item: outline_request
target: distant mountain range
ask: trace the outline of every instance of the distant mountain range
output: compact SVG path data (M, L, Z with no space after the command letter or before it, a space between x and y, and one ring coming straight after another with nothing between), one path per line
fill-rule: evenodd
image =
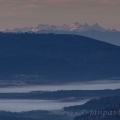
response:
M106 31L108 31L116 32L118 30L112 29L113 30L109 29L105 29L102 27L97 24L99 23L94 24L90 26L86 23L83 25L77 22L76 22L71 25L63 24L65 25L60 26L52 25L44 24L40 24L36 27L29 27L19 28L15 28L12 30L6 29L2 31L5 32L39 32L43 30L47 30L48 32L48 30L57 31L68 31L72 32L70 31L82 32L90 30Z
M20 28L16 28L12 30L6 29L1 32L9 33L8 32L18 33L22 33L26 32L31 33L47 33L64 34L71 34L80 35L92 38L98 40L103 41L116 45L120 46L120 32L114 29L105 29L99 25L97 23L92 25L93 26L89 26L86 22L84 25L80 24L77 22L73 23L72 25L68 25L64 24L63 26L59 26L44 24L40 24L36 27L28 27Z
M45 80L62 81L75 81L95 79L101 79L115 77L120 77L120 47L103 42L86 37L75 35L50 34L37 34L31 33L33 34L27 33L20 34L4 33L0 33L0 78L3 79L8 79L8 76L21 75L39 75L41 79Z

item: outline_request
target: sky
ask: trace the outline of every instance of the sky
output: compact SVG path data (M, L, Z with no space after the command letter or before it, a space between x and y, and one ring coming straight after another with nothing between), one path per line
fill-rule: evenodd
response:
M50 24L59 25L67 24L69 25L75 22L78 22L82 24L87 23L90 25L97 23L101 26L105 28L114 28L120 31L120 0L0 0L0 30L6 29L7 28L11 29L15 28L30 27L34 27L38 25L39 24L47 24L52 25Z

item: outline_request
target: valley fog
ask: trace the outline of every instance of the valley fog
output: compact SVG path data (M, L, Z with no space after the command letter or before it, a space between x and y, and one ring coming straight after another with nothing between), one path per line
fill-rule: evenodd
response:
M0 93L25 93L33 91L50 91L65 90L97 90L112 89L116 89L120 88L120 81L118 80L105 80L103 81L99 81L83 82L71 83L67 84L55 85L27 85L21 86L5 87L0 87Z
M39 110L51 110L49 111L54 110L60 110L64 107L76 105L80 105L83 104L89 100L87 99L88 100L83 100L71 102L64 102L49 100L9 100L3 99L5 100L0 100L0 110L4 111L19 112L24 111Z

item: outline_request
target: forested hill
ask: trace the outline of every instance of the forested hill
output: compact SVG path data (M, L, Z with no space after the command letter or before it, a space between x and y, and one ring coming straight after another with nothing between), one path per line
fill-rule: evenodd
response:
M120 96L109 96L105 97L100 97L99 99L97 98L96 100L96 98L89 101L82 105L71 106L69 107L65 107L64 110L69 111L80 112L82 110L86 110L91 111L89 110L94 110L105 109L103 108L107 107L120 104Z
M42 78L40 79L62 80L74 80L93 79L97 79L113 77L120 77L119 70L120 72L120 47L115 46L104 42L99 41L89 38L81 36L73 35L66 35L60 34L62 35L52 34L30 34L26 33L22 34L2 33L0 33L0 78L2 79L6 77L6 76L19 75L38 75Z
M120 101L119 103L120 99L120 96L115 96L111 97L101 98L96 101L94 99L94 103L93 109L92 109L89 111L83 112L80 116L76 116L73 120L120 120ZM98 108L97 110L94 109L94 108L96 104L96 109L98 106ZM93 101L90 101L88 104L91 105L89 104L90 102L92 103ZM101 104L101 109L100 107L99 109L100 105L98 104ZM103 107L104 105L104 108L102 108ZM92 108L92 105L91 106Z

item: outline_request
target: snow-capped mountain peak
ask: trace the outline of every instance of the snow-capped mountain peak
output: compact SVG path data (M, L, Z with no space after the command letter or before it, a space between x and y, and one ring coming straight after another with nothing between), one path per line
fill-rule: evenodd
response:
M31 32L29 31L34 32L38 32L44 30L50 30L50 31L54 30L55 32L55 30L60 31L69 31L67 32L72 31L74 31L79 32L91 30L106 31L117 31L115 29L113 30L109 29L105 29L102 27L97 23L96 23L92 25L91 26L86 23L85 24L81 24L77 22L76 22L71 25L64 24L61 26L52 25L44 24L40 24L36 27L31 27L17 28L16 28L12 30L6 29L2 32Z

